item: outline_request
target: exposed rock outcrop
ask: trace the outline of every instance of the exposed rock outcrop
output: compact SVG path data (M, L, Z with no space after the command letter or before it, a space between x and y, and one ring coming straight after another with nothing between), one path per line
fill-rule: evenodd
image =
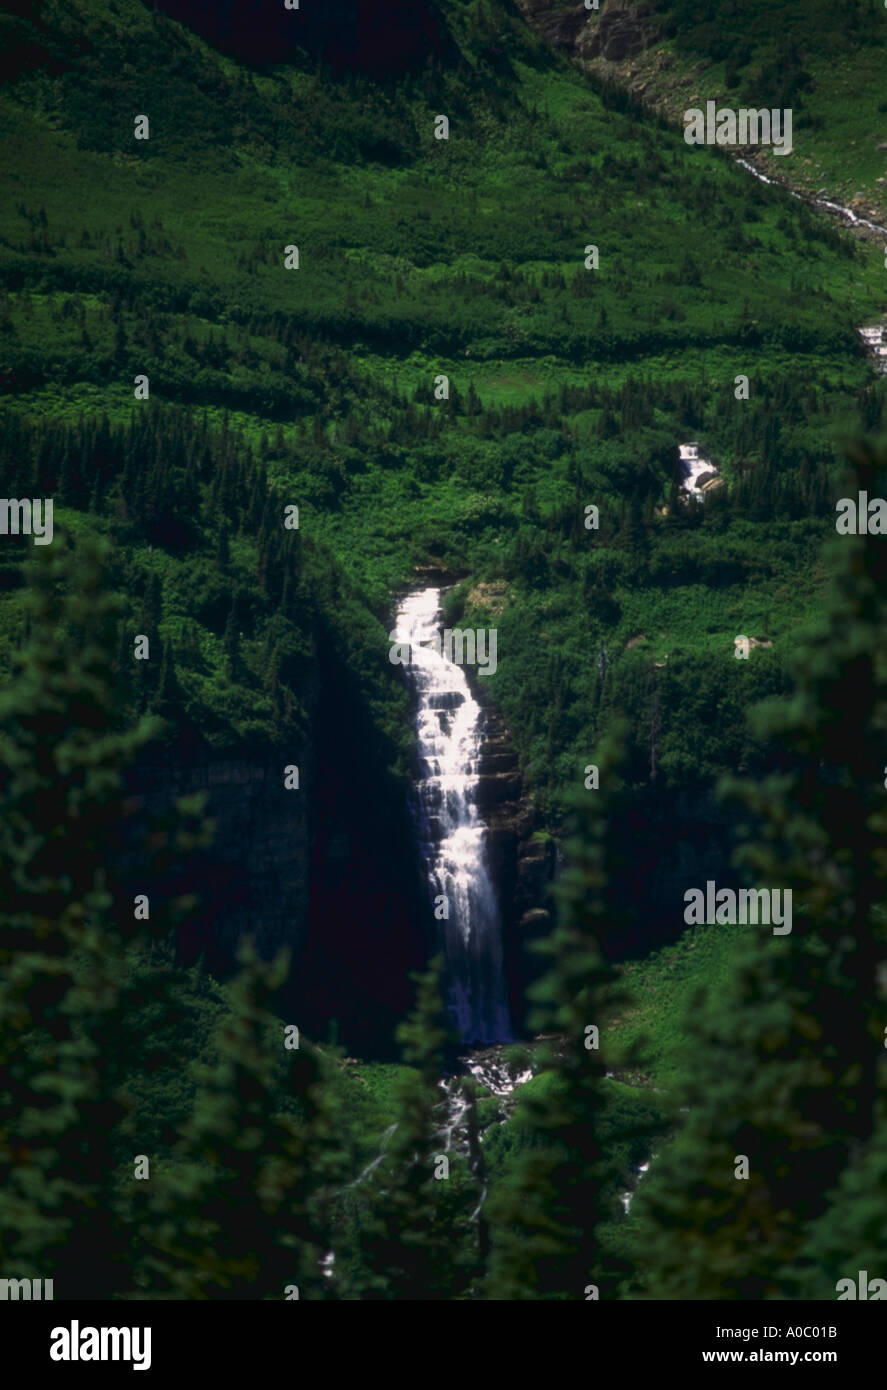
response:
M168 750L156 750L135 767L129 779L137 835L182 795L206 791L205 816L216 824L211 846L191 855L166 883L132 890L196 895L198 905L179 935L179 956L186 965L203 955L211 972L222 977L233 968L239 939L252 935L262 956L271 959L282 945L291 951L291 972L280 1001L306 1035L323 1040L335 1018L340 1040L364 1056L398 1056L392 1034L413 999L409 972L421 968L426 957L427 897L403 787L387 773L384 750L375 746L346 674L331 654L320 657L304 699L312 718L309 735L280 749L219 755L193 739ZM293 764L299 767L299 789L286 789L283 770Z
M245 935L253 936L262 955L270 958L282 944L298 949L304 943L308 903L309 827L305 783L309 770L304 754L299 761L302 790L285 790L283 769L288 758L215 757L209 750L194 750L186 761L172 753L138 764L130 780L135 807L147 821L162 814L178 798L196 792L206 792L206 816L216 824L212 844L199 858L193 878L180 886L198 897L197 909L185 928L180 945L183 958L189 961L204 952L210 968L221 969L234 958L238 941Z
M564 9L554 7L550 0L516 0L517 7L527 22L551 43L569 52L572 56L589 63L599 58L609 62L619 62L642 52L663 38L662 26L652 6L646 3L634 3L630 0L602 0L600 10L587 10L580 4Z
M516 0L517 8L527 22L549 42L556 46L573 49L591 18L591 12L585 10L581 4L562 9L553 7L551 0Z
M474 679L471 689L484 711L485 746L480 765L478 804L489 825L491 870L499 893L505 966L508 983L510 1009L515 1033L526 1032L526 989L542 971L541 961L530 949L533 942L547 935L553 923L547 899L555 868L554 843L543 835L537 835L537 813L531 796L525 792L517 758L503 718L490 701L482 679Z
M714 59L691 63L691 53L661 46L666 36L663 18L646 0L600 0L600 11L588 11L576 0L576 7L561 8L559 0L516 0L518 9L528 24L574 60L590 76L618 86L650 112L681 129L683 112L710 98L729 106L741 105L736 92L722 89L722 76ZM815 170L816 144L811 147L813 161L794 162L790 171L767 149L748 145L743 152L744 165L766 181L794 191L805 201L834 215L859 239L880 244L884 238L886 178L874 178L865 190L840 192L840 171L833 170L839 185L827 198L827 187L816 188L824 169Z
M578 56L587 62L600 57L610 62L618 62L642 52L664 36L651 5L627 3L623 0L605 0L595 23L594 11L589 13L589 21L580 34L578 44Z

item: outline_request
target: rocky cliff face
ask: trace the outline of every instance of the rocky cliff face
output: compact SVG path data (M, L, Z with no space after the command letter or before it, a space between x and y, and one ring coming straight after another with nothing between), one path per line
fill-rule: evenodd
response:
M614 830L626 862L615 871L611 887L612 900L629 915L605 948L616 962L641 957L678 939L686 929L684 891L713 879L721 886L739 886L730 866L734 828L730 814L708 794L640 787ZM528 1033L526 990L549 967L532 949L533 943L545 938L554 926L555 910L551 890L564 862L562 845L544 831L531 797L525 793L508 733L499 714L487 703L485 710L488 740L482 762L478 801L490 825L492 866L502 903L504 949L512 1018L517 1033Z
M193 892L200 901L179 942L184 964L204 954L209 969L221 977L231 968L240 937L252 934L266 959L286 944L293 954L292 978L283 1000L289 1016L308 1036L327 1037L331 1018L338 1021L340 1038L352 1052L367 1056L397 1056L392 1033L412 1001L409 971L421 968L431 949L433 933L426 884L403 787L387 782L381 758L373 753L341 670L321 665L315 686L312 734L303 746L261 755L217 755L195 744L177 746L140 763L130 781L142 828L180 797L199 790L207 793L206 815L217 823L213 843L202 855L188 858L185 875L166 885L133 885L133 891ZM483 712L484 741L477 801L490 829L491 869L498 890L510 1010L516 1034L526 1033L526 990L546 966L529 948L552 929L550 889L559 866L556 842L545 833L523 781L507 726L490 699L485 681L467 672ZM630 847L631 863L615 891L634 910L634 922L617 943L619 957L643 953L682 933L684 889L721 876L728 854L729 823L717 807L648 790L639 792L619 839ZM300 766L300 789L286 790L283 770L290 762Z
M192 738L142 760L129 779L138 836L179 797L201 790L207 793L205 816L216 823L212 844L170 875L170 882L132 889L163 894L194 893L199 904L179 936L179 958L186 965L204 954L209 971L223 978L233 967L239 939L251 934L262 957L271 958L282 945L291 949L291 975L280 1003L308 1036L326 1039L335 1019L339 1038L353 1051L366 1056L397 1056L393 1031L411 1005L409 971L422 967L427 953L428 903L406 802L406 788L392 779L347 675L330 655L322 655L305 700L313 715L309 737L272 752L216 755ZM299 789L286 789L283 769L292 763L299 767Z
M664 33L653 8L649 3L634 3L630 0L602 0L600 9L591 11L578 4L564 8L550 0L516 0L517 8L529 24L553 44L566 50L574 57L586 62L598 59L616 63L640 53L660 40Z
M663 33L652 6L642 3L628 3L624 0L605 0L596 22L587 24L577 39L578 56L587 62L599 57L606 61L616 63L640 53L660 40Z
M502 716L491 703L481 679L472 680L472 691L483 709L485 745L479 768L478 805L489 825L491 870L498 890L502 919L502 933L511 1017L516 1034L526 1031L526 989L541 974L542 964L530 949L533 942L547 935L553 925L548 896L555 869L554 843L544 834L537 835L538 819L532 798L525 792L516 754Z
M297 948L304 942L308 906L309 820L305 790L285 790L284 767L288 761L298 762L302 788L311 770L304 752L300 760L283 757L213 756L208 750L192 749L184 758L179 750L141 762L130 779L136 807L146 822L163 814L176 799L200 790L207 795L205 814L216 825L212 846L197 859L182 888L199 896L198 907L181 936L180 951L186 963L205 952L210 969L220 971L234 959L237 943L244 936L252 934L263 957L272 957L282 944Z
M729 811L709 794L648 786L638 788L614 831L626 861L610 885L614 900L627 910L628 918L607 948L618 961L646 955L661 946L676 940L684 931L684 892L690 887L703 887L709 877L722 886L738 886L730 867L734 825ZM512 741L500 713L492 705L483 680L474 679L471 688L484 710L486 744L480 766L479 805L490 826L492 867L499 893L503 916L503 938L512 1017L516 1032L527 1032L526 988L546 970L548 964L531 950L532 944L550 934L556 913L550 889L563 866L563 850L558 841L545 832L531 797L525 790Z
M612 882L613 900L626 908L630 917L607 947L617 961L642 956L678 938L684 931L684 892L689 887L703 887L709 877L726 887L735 883L730 867L732 821L728 812L709 795L680 793L642 786L621 818L615 834L628 860ZM490 826L492 867L501 901L504 950L512 1017L516 1032L527 1032L526 989L548 966L532 949L532 944L550 934L556 913L550 889L563 866L563 847L545 832L531 796L526 793L508 730L484 690L484 681L475 680L472 691L484 708L486 740L477 801Z
M338 1019L341 1039L355 1055L401 1057L393 1032L413 1001L410 972L421 969L429 956L433 929L421 855L410 816L407 785L390 778L377 730L356 701L346 669L331 664L326 670L311 737L316 771L309 790L310 830L309 899L304 952L300 959L294 1004L307 1032L326 1037L329 1019Z
M691 887L703 888L710 877L721 886L734 886L735 878L730 868L733 821L728 811L705 790L680 791L649 786L637 788L616 829L617 840L627 860L612 889L615 900L626 905L631 916L614 943L613 955L619 960L646 955L663 945L675 941L684 931L684 892Z
M593 18L592 13L584 9L582 3L563 6L554 3L550 0L516 0L516 7L527 23L553 45L573 50L581 34Z

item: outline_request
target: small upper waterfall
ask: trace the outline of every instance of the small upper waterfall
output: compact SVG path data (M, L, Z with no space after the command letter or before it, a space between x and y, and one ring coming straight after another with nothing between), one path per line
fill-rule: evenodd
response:
M488 1043L512 1039L504 980L499 910L488 864L486 828L475 805L480 751L480 707L473 698L463 669L440 653L440 590L431 587L405 597L396 616L395 641L410 645L410 663L404 668L418 699L417 724L420 764L414 807L432 898L443 899L448 916L437 922L446 962L447 1003L454 1026L464 1041ZM422 645L436 640L436 648Z
M679 457L682 476L682 487L691 495L699 500L703 500L708 490L722 486L723 480L714 464L699 452L699 445L695 443L679 444Z

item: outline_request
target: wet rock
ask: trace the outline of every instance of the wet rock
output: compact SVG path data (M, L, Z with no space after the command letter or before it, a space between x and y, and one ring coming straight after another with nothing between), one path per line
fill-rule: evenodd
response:
M511 773L516 771L518 767L517 755L510 751L490 752L484 750L480 755L478 772L482 776L493 774Z
M463 704L465 698L463 693L458 691L444 691L427 695L427 708L434 710L451 710L457 708Z
M609 3L600 13L600 18L589 34L587 30L580 42L580 56L585 59L603 58L608 61L617 62L636 55L657 42L663 35L650 6L615 3Z
M482 810L514 799L519 796L522 784L520 773L503 772L484 775L479 778L476 793L476 803Z

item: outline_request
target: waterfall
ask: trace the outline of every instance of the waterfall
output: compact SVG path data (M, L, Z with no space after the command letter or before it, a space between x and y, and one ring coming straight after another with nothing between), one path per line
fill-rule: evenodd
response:
M416 718L420 765L413 807L432 900L444 895L448 917L436 922L446 965L445 983L448 1009L457 1032L465 1042L493 1043L512 1039L504 981L499 909L488 863L488 831L476 807L480 750L480 707L473 698L463 669L440 652L440 589L428 588L405 597L396 616L395 640L410 645L410 663L403 668L419 702ZM436 650L421 644L437 640Z
M698 484L698 480L706 475L713 479L718 477L718 471L710 460L700 454L698 444L691 443L679 445L680 464L682 473L682 487L691 495L699 500L704 500L705 492Z

